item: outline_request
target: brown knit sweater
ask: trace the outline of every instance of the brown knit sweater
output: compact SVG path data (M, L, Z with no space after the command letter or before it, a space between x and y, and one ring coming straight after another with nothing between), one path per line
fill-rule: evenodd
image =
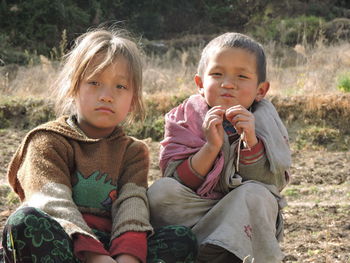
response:
M112 219L111 240L128 231L135 231L139 232L152 231L149 219L148 201L146 196L147 176L149 165L149 156L147 146L142 142L126 135L119 126L108 138L94 139L86 137L74 123L73 118L61 117L56 120L39 126L28 133L19 147L10 164L8 172L8 179L12 188L19 196L24 205L36 207L46 212L58 221L69 235L82 234L96 238L82 217L82 213L90 213Z

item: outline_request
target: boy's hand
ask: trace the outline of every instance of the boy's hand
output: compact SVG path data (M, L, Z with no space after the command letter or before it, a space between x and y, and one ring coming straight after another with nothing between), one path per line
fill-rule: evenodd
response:
M244 107L240 105L236 105L228 109L227 110L225 115L227 120L229 120L235 128L237 130L238 134L242 134L244 131L244 140L246 143L248 148L255 146L258 142L255 131L255 118L253 114Z
M222 125L224 114L225 116L225 110L223 107L219 106L215 106L208 111L203 122L203 128L205 136L206 136L207 142L208 147L214 149L219 150L221 147L223 143L224 134L224 130Z

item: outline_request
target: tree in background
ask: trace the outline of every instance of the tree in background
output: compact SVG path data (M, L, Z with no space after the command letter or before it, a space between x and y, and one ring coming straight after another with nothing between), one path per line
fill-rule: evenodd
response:
M27 63L23 52L42 54L49 56L53 48L60 46L62 32L66 32L67 42L69 48L70 41L90 27L96 26L101 23L122 21L123 26L146 39L167 39L179 37L188 34L215 34L227 31L236 31L250 34L256 37L261 41L279 41L291 46L299 42L301 33L307 35L312 42L326 22L340 17L344 20L339 20L329 26L330 30L324 32L336 32L338 28L345 29L345 39L350 31L350 0L307 0L214 0L147 0L143 1L133 0L0 0L0 59L6 63Z

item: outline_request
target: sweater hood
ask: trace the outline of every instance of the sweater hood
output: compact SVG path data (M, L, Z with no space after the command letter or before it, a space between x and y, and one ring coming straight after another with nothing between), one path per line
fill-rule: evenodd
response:
M117 127L112 133L112 134L105 138L99 138L95 139L87 137L80 129L76 124L74 120L74 116L69 117L67 116L62 116L57 119L40 125L29 132L28 136L38 131L45 131L54 132L63 136L67 138L85 142L96 142L102 139L111 140L124 135L124 133L121 127Z

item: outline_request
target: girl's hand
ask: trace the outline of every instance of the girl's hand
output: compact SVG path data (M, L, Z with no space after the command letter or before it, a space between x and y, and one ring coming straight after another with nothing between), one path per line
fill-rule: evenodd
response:
M84 262L89 263L115 263L115 260L111 257L107 255L95 254L97 253L91 252L85 252L85 257L86 261Z
M226 114L226 119L230 121L235 128L237 130L238 134L242 134L244 131L244 137L243 139L246 143L248 148L255 146L258 142L255 131L255 118L253 114L244 107L240 105L237 105L227 109Z
M120 254L122 255L118 255L116 259L116 262L121 263L140 263L140 261L135 257L131 255L125 254Z
M206 115L202 125L207 141L207 145L208 147L216 150L220 150L224 140L224 130L222 125L224 114L225 116L225 110L223 107L219 106L215 106L208 111Z

